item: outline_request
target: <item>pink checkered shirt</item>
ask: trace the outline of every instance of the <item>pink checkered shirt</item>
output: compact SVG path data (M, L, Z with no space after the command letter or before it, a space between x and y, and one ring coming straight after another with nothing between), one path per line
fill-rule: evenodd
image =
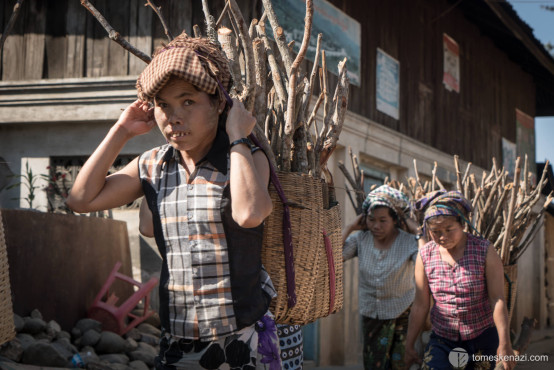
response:
M489 241L472 235L468 233L466 248L463 256L453 267L441 259L438 245L431 241L421 248L420 252L431 292L435 302L431 312L431 321L433 330L437 335L453 341L474 339L486 329L493 326L492 312L489 300L485 272L485 263Z

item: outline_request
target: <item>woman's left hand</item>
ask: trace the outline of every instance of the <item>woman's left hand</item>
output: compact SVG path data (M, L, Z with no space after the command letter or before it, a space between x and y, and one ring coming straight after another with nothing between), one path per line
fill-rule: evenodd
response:
M234 97L233 102L233 107L229 110L226 125L226 131L229 137L230 142L237 140L241 138L246 137L251 133L256 123L256 121L251 112L250 112L245 108L243 103Z
M416 234L416 235L421 233L421 227L417 221L413 218L409 217L405 217L404 220L409 230L412 234Z
M516 365L515 359L515 355L511 345L507 344L508 345L500 345L497 350L497 354L503 365L505 370L509 370L513 369Z

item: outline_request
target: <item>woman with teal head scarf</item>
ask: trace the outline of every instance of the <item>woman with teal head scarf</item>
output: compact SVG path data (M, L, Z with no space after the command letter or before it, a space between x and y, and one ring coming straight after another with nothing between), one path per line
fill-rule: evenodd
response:
M362 212L343 232L343 259L347 260L357 256L359 267L359 310L362 317L363 351L364 369L403 369L404 347L409 309L415 295L414 274L415 257L418 249L418 243L413 235L402 230L400 225L404 223L411 210L410 201L405 194L387 185L382 185L368 194L362 206ZM416 222L408 222L408 227L415 233L418 226Z

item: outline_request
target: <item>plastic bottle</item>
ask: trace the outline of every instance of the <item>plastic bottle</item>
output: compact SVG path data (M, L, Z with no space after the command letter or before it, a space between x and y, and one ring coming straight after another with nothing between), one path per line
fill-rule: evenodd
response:
M90 360L93 356L91 351L84 353L77 353L72 357L71 362L74 367L81 368L85 368L86 365Z

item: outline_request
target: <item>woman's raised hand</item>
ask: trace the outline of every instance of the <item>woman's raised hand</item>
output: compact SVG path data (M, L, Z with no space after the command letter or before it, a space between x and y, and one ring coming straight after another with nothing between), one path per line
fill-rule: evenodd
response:
M125 109L120 116L116 124L125 129L129 136L132 137L144 134L150 131L156 124L154 116L154 108L149 107L148 103L140 100L136 100Z
M235 98L233 100L233 107L229 110L226 125L226 130L229 137L230 141L233 141L241 138L246 137L251 133L256 123L256 119L253 117L252 113L247 110L246 109L241 101Z

